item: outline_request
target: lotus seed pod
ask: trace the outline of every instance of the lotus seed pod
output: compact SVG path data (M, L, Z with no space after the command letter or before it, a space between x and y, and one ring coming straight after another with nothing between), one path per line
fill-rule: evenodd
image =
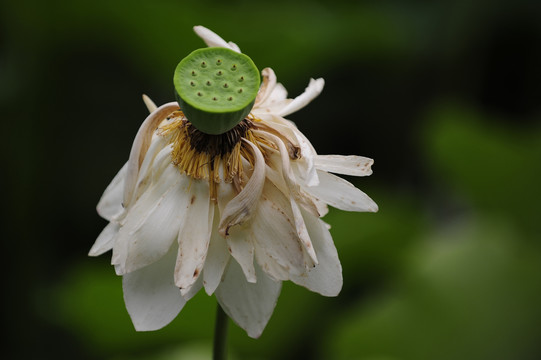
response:
M260 81L259 71L251 59L245 55L226 48L211 47L196 50L183 59L176 68L174 76L174 83L178 102L187 119L199 130L208 134L217 135L229 131L247 116L252 108L259 89Z

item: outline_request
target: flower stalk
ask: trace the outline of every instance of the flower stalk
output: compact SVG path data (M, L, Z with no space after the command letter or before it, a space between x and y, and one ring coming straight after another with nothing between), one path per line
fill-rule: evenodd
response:
M223 360L227 359L227 337L229 321L229 318L222 308L219 303L216 307L216 323L214 326L214 343L212 353L212 360Z

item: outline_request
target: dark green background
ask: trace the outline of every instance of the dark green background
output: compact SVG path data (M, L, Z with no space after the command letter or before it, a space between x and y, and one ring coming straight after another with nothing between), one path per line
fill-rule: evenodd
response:
M233 359L353 359L372 360L537 359L541 357L541 230L539 210L541 199L541 16L537 1L442 0L438 1L194 1L68 1L0 1L0 103L2 127L2 204L3 344L0 353L14 359L209 359L216 300L202 293L188 303L176 320L162 331L136 334L122 302L121 279L113 273L109 254L93 259L85 255L106 223L94 210L103 190L127 158L133 137L147 113L140 96L146 92L158 104L174 100L172 78L174 67L188 52L205 45L192 31L192 25L204 25L237 44L261 68L271 66L293 97L301 93L311 77L325 77L325 91L308 107L290 116L321 153L358 154L376 159L371 178L351 179L381 206L378 214L362 214L333 211L327 216L342 261L345 283L338 298L326 298L286 283L273 316L259 341L251 339L231 324L230 350Z

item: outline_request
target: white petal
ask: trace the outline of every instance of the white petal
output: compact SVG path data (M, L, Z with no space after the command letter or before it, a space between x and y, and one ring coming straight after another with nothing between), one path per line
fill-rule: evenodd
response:
M294 99L277 99L287 92L281 84L277 84L274 91L264 103L261 103L254 107L251 112L258 118L263 118L266 116L273 115L278 116L282 109L287 107ZM283 91L275 91L280 88Z
M99 201L97 207L97 211L99 215L109 221L115 216L123 211L124 209L122 205L123 194L123 190L125 178L127 171L127 162L119 171L107 187Z
M247 332L250 337L257 338L261 335L273 312L281 289L281 282L277 282L271 279L256 266L257 283L248 283L245 278L240 267L236 262L231 261L225 273L223 281L215 292L218 301L228 316L237 324Z
M307 88L306 88L304 93L298 96L291 102L280 111L277 115L282 116L286 116L299 110L305 106L320 94L323 89L324 84L324 80L322 78L316 79L318 80L311 79Z
M306 211L302 211L308 230L310 237L319 260L319 264L309 271L308 274L299 276L292 276L291 280L300 285L304 286L310 290L325 296L336 296L340 292L343 283L342 276L342 270L338 255L330 233L325 223L321 220Z
M119 231L120 225L116 222L110 222L103 230L100 234L89 252L88 256L98 256L113 248L113 239Z
M314 162L317 153L310 142L304 135L292 122L281 117L275 115L263 117L268 123L266 124L282 134L285 134L289 139L293 139L300 150L301 158L293 162L293 169L296 175L308 186L315 186L319 182Z
M371 166L374 162L372 159L360 156L351 155L347 156L337 155L317 155L315 158L315 164L318 169L334 173L356 176L368 176L372 174Z
M178 314L186 302L182 297L178 288L174 285L173 272L176 254L176 248L174 247L168 254L158 261L137 271L124 275L123 282L124 297L126 306L136 330L141 331L151 331L159 329L171 322Z
M157 109L157 107L155 104L147 95L143 94L142 98L149 112L150 113L151 113Z
M172 149L171 145L168 145L168 139L162 136L156 136L155 134L138 172L138 176L134 190L132 193L132 198L130 202L132 205L151 184L153 180L160 177L163 171L171 162L171 155Z
M289 191L282 191L287 197L290 193L293 200L302 205L306 209L314 214L314 215L319 216L316 205L312 201L312 200L301 188L297 181L296 177L293 173L291 165L290 156L283 142L279 137L267 132L264 136L273 140L273 141L278 148L278 153L280 157L281 175ZM272 179L276 175L271 172L268 177ZM274 159L275 167L278 162ZM280 189L281 184L275 185ZM297 161L292 162L296 163Z
M254 246L248 233L245 229L235 230L227 238L227 243L231 254L241 267L248 282L252 283L256 283L256 278L254 264Z
M287 91L281 83L277 83L276 75L271 68L266 68L262 70L263 79L263 83L253 108L252 113L258 116L263 116L266 114L276 114L294 100L291 99L287 99Z
M299 239L304 248L305 254L309 256L305 261L308 265L312 267L319 263L311 240L304 220L301 214L301 208L297 204L295 200L291 199L291 205L293 216L294 214L295 225Z
M267 99L266 104L271 104L269 105L280 103L285 100L289 100L288 103L294 100L290 99L287 99L287 89L281 83L277 83L272 92Z
M299 185L295 182L290 166L289 156L286 148L283 142L277 136L267 133L266 136L272 140L278 147L282 163L282 174L289 191L285 195L289 197L297 234L301 243L312 260L313 264L317 264L317 258L310 240L304 221L297 203L298 202L302 203L305 208L315 212L315 216L319 216L316 206L311 202L309 197L302 194ZM291 197L287 195L291 193Z
M323 217L328 214L329 210L327 205L328 204L323 201L319 199L312 197L312 200L316 206L317 209L319 214L319 217Z
M256 258L258 251L265 253L259 257L270 257L275 261L289 273L299 275L307 271L306 269L312 267L313 263L308 261L298 235L293 214L292 214L289 200L270 182L266 181L262 196L250 227L253 235L253 242L256 247Z
M282 174L279 170L279 164L281 163L281 159L278 152L273 152L267 159L267 164L265 172L266 174L266 178L276 186L281 192L287 196L289 196L289 190L285 182L284 178Z
M217 210L215 211L214 218L213 229L205 262L203 273L203 284L208 295L213 294L220 282L224 271L230 257L226 240L221 236L219 234L217 230L219 218ZM220 186L225 185L229 186L231 185L222 183Z
M175 102L171 102L161 106L148 116L141 125L138 131L131 149L129 158L125 184L123 201L125 207L129 207L132 200L132 195L134 191L138 177L139 169L150 145L153 133L165 116L178 109L178 104Z
M208 182L204 180L192 180L187 207L182 220L183 224L178 235L179 251L175 271L175 282L178 287L182 289L188 289L197 279L202 271L209 245L212 229L214 210L214 204L211 205Z
M224 40L214 32L202 26L194 26L194 30L197 35L210 47L221 47L228 48L232 50L240 53L240 50L237 45L233 43L229 43Z
M254 109L265 103L273 91L276 85L276 76L274 72L271 68L264 68L262 71L263 80L254 104Z
M222 236L227 236L229 230L232 226L239 225L249 220L253 215L258 203L263 188L265 176L265 162L261 151L253 144L247 140L243 139L252 148L255 161L254 170L249 180L246 185L238 195L229 201L222 214L219 227L219 231Z
M118 275L137 270L154 262L167 253L179 233L189 207L190 199L186 193L190 185L190 179L186 176L180 174L175 166L169 165L157 183L149 188L141 197L130 210L123 225L116 239L113 249L113 262L116 266Z
M239 53L241 53L241 51L237 44L231 41L228 42L228 43L231 49Z
M355 187L347 181L341 178L324 171L318 170L318 175L320 182L319 186L305 188L306 191L330 205L339 209L348 211L371 212L378 212L378 205L363 192Z
M316 152L312 145L306 137L298 130L294 128L294 133L299 143L301 150L302 157L301 161L296 161L295 164L299 172L300 178L309 186L315 186L319 184L319 180L316 169L315 164L315 160Z
M121 227L117 235L114 240L113 251L111 262L116 268L117 274L121 275L126 272L125 268L126 260L128 253L129 243L134 240L131 234L135 232L149 216L156 204L160 202L162 197L174 187L181 178L177 179L177 174L166 172L172 179L166 179L162 176L138 199L135 205L126 210L124 218L120 222ZM165 251L167 253L168 247Z
M265 273L273 279L277 281L283 281L290 280L291 276L286 268L277 262L277 260L256 241L254 236L252 233L252 242L254 245L255 256L257 264Z
M196 295L203 286L203 277L199 276L195 282L187 289L181 289L180 291L183 298L187 301L188 301Z
M256 280L253 261L254 255L254 247L248 232L240 227L236 227L231 230L226 239L226 247L225 251L228 251L240 265L244 272L246 277L249 282L255 282ZM236 193L232 184L222 183L220 186L218 196L218 207L221 213L224 211L230 201L235 197Z

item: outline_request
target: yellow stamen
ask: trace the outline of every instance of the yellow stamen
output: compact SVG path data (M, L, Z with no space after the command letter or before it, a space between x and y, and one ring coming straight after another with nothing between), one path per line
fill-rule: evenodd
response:
M243 157L252 168L256 160L251 148L240 139L244 138L257 146L267 160L267 148L277 149L274 144L262 136L251 131L250 124L254 121L259 121L250 115L240 132L217 135L208 135L197 133L181 111L175 111L158 128L158 135L169 137L169 142L172 146L172 162L179 170L194 179L208 179L210 190L210 196L213 201L217 201L217 186L220 182L233 183L237 189L243 186Z

